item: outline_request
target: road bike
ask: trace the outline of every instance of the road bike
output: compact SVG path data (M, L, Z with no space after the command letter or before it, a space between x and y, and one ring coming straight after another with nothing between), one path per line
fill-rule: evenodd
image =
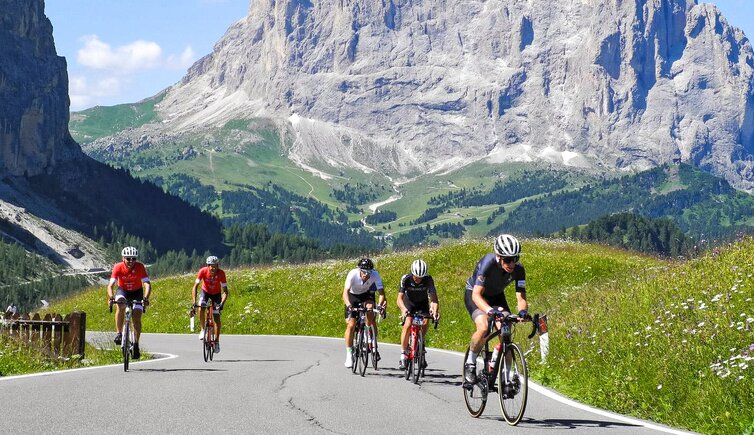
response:
M418 384L419 379L424 376L424 370L426 367L426 352L423 331L423 327L426 319L433 318L425 313L413 313L407 315L404 319L404 321L410 318L411 324L409 331L405 364L405 380L411 379L414 384ZM438 324L438 319L433 319L435 330Z
M376 357L377 347L377 341L373 329L367 326L366 322L368 309L363 307L353 307L351 311L358 313L356 325L354 332L354 340L352 356L352 371L354 374L358 371L361 376L365 376L366 369L370 359L370 354L372 354L371 360L375 371L378 367L378 358ZM376 314L382 313L381 309L371 309Z
M124 320L121 345L121 351L123 358L124 371L127 372L129 368L129 361L133 356L134 332L131 323L133 307L137 305L141 306L144 313L147 309L143 304L143 300L127 300L122 302L125 306ZM115 301L111 299L109 305L110 312L112 313L112 307Z
M220 314L222 307L221 305L215 305L210 298L206 303L201 306L206 308L205 315L205 321L203 327L202 344L204 361L207 362L212 361L214 356L216 343L215 334L216 324L213 316ZM199 305L192 306L195 308L201 307Z
M478 371L476 383L470 384L464 380L463 387L464 398L468 412L474 417L479 417L484 410L489 392L497 392L499 399L502 414L509 425L517 425L523 417L526 406L528 393L528 374L525 356L518 344L512 342L511 337L516 325L521 322L532 321L533 327L530 339L537 333L538 313L533 319L529 316L522 318L517 315L508 315L503 312L496 312L489 322L488 334L484 337L484 347L477 357L477 367L483 367ZM500 340L499 350L495 356L490 350L490 342L496 338ZM464 358L464 368L469 355L471 349L467 348Z

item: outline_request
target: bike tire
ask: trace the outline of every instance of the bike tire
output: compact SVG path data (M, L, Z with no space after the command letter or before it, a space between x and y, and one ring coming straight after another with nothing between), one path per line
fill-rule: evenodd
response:
M369 359L369 347L366 329L366 327L363 327L360 332L359 338L360 356L361 363L360 364L360 376L365 376L366 369L368 365Z
M359 342L360 328L357 326L353 340L352 345L352 365L351 367L352 373L356 374L357 373L360 356L360 346Z
M378 347L376 346L378 345L377 340L376 333L374 335L374 346L372 349L372 364L374 371L378 370L378 360L376 357ZM374 326L376 332L376 326L375 327ZM370 336L372 335L371 333Z
M520 347L515 343L507 346L506 353L509 358L505 358L501 362L498 374L499 395L501 410L506 421L509 425L514 426L520 422L524 415L527 402L528 392L528 371L524 355ZM510 381L512 385L509 387L506 386L506 370L512 374ZM510 371L506 365L510 357L511 363Z
M130 324L130 322L126 322L124 326L122 338L122 352L123 358L124 372L127 372L129 368L129 361L131 354Z
M468 411L471 416L476 418L480 416L484 410L486 405L488 394L488 382L484 379L478 379L478 382L472 385L471 388L462 387L465 403ZM464 378L465 364L469 355L470 350L468 347L464 356L461 373L462 379ZM477 358L477 367L484 367L484 349Z
M208 329L209 329L205 324L203 339L202 338L203 353L203 357L205 362L209 362L209 350Z
M208 335L210 339L209 342L209 360L211 361L213 360L214 352L214 346L215 342L214 333L214 323L211 323L208 329Z
M406 355L405 364L404 374L406 380L409 380L411 376L413 364L413 360L414 348L413 346L414 342L413 335L409 334L407 347L408 355Z
M423 338L420 331L417 335L414 358L414 366L412 372L412 380L414 384L418 384L421 376L423 360L422 356L424 351Z

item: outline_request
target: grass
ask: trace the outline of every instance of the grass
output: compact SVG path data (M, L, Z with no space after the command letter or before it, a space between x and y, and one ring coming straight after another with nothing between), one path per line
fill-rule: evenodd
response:
M754 313L752 294L754 262L754 242L748 239L723 249L719 254L685 262L672 262L602 246L560 241L524 240L522 260L528 275L528 297L532 312L547 313L550 327L550 356L544 364L539 359L538 341L525 339L527 327L519 328L514 337L532 352L529 357L532 378L584 403L674 426L711 434L741 433L754 423L754 370L752 366ZM343 326L341 296L344 278L355 261L330 261L311 265L260 267L227 271L231 295L223 315L224 333L342 336ZM428 346L464 351L473 327L463 305L464 285L477 260L489 250L489 241L464 241L427 250L397 253L374 258L386 285L390 315L380 326L383 341L398 342L399 334L395 306L398 280L417 256L427 261L438 288L442 314L441 327L428 333ZM143 319L145 332L188 332L188 307L193 274L155 280L151 307ZM104 304L104 288L95 288L53 305L58 313L84 309L90 329L111 330L113 321Z
M18 341L15 337L0 334L0 376L9 376L56 370L105 365L118 363L122 361L120 349L109 349L109 344L101 349L87 342L85 350L85 359L77 355L70 358L49 358L43 352Z

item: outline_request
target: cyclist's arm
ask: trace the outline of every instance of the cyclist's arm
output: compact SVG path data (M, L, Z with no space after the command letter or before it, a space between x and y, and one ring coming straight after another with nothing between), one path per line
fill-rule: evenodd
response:
M377 291L378 296L379 294L378 300L378 304L384 308L385 310L387 307L387 300L386 300L384 288L379 288Z
M343 301L346 306L350 305L350 301L348 295L350 290L350 286L345 286L343 292L342 297Z
M483 297L483 293L485 289L483 286L478 285L474 285L472 292L472 300L478 309L484 312L488 312L492 308L486 301Z
M526 299L526 293L524 292L516 292L517 302L517 307L519 312L523 310L528 310L528 303Z
M110 278L107 289L108 299L108 301L113 299L114 295L114 290L113 288L114 284L118 281L114 278Z
M439 318L439 300L435 291L434 293L430 293L430 309L434 315L435 318Z
M405 294L403 291L399 291L397 298L396 303L399 308L401 313L405 313L407 310L406 305L405 307L404 300Z
M196 305L196 300L198 287L200 283L200 279L196 279L191 291L192 305Z
M228 289L227 284L223 283L222 286L223 294L222 292L221 306L224 306L224 304L226 301L228 297L229 292Z
M144 281L143 280L144 294L144 299L147 303L151 294L151 283L148 279Z

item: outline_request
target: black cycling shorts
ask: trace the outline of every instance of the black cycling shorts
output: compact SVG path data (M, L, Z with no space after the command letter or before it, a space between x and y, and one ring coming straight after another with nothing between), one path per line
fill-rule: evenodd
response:
M354 307L360 307L365 306L367 302L372 302L374 305L375 299L375 292L366 292L362 294L356 295L349 292L348 295L349 299L349 303ZM344 304L344 317L347 321L350 318L357 318L359 313L349 311L347 306Z
M501 292L501 294L491 298L484 298L489 305L493 307L502 307L505 311L510 312L505 296ZM473 320L473 312L479 308L474 303L472 299L472 291L466 291L465 294L464 301L467 311Z
M120 300L127 301L140 301L144 299L144 294L143 287L137 290L131 291L125 291L123 288L117 287L114 299L117 304ZM143 306L140 304L133 304L133 310L143 311Z

